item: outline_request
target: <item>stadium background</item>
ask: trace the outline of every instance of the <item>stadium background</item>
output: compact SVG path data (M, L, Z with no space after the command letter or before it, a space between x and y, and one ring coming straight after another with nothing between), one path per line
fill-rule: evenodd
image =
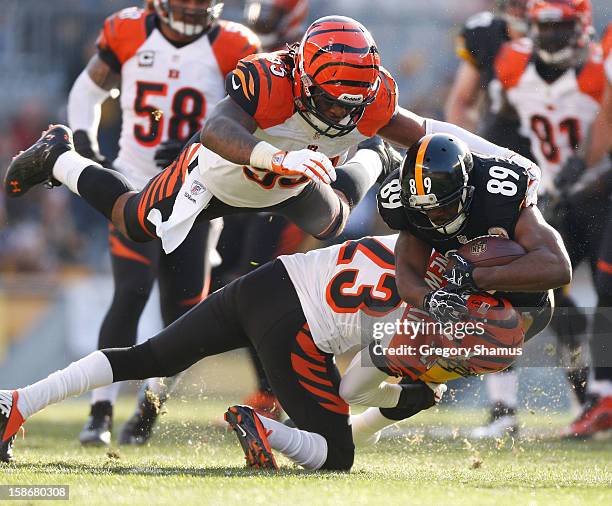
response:
M95 348L99 326L111 297L112 281L106 243L106 222L63 188L50 192L40 188L26 201L8 201L0 193L0 385L6 388L31 382ZM67 95L72 83L95 50L95 39L105 16L138 2L123 0L57 0L53 2L0 0L0 130L0 177L12 155L32 143L49 122L65 121ZM492 0L386 0L373 7L370 0L311 0L310 20L332 13L348 14L367 25L379 45L384 65L398 78L401 104L423 115L441 118L444 101L459 60L454 53L454 37L469 15L492 6ZM181 394L202 393L206 395L241 396L249 390L252 378L246 359L242 368L234 365L235 356L207 360L193 369L181 388ZM521 368L521 406L545 406L552 409L566 409L568 401L560 370L551 367ZM102 153L113 159L120 127L117 101L108 100L99 133ZM352 217L347 234L358 236L386 229L378 222L371 194ZM140 325L140 337L149 337L160 327L155 296L149 303ZM485 403L480 380L464 386L457 393L465 406ZM573 287L582 306L593 306L594 297L584 274L580 272ZM599 31L612 17L610 0L593 0L596 27ZM554 364L554 343L545 336L538 339L538 348L549 350L538 358L538 365ZM224 19L242 20L243 0L225 0Z

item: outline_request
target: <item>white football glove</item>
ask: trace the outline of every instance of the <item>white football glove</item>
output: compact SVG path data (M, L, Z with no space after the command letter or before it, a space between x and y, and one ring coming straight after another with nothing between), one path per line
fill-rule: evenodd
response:
M279 174L286 175L303 175L312 180L320 180L327 185L336 180L336 174L332 163L326 155L307 149L303 149L296 151L280 151L273 156L272 161L272 171Z

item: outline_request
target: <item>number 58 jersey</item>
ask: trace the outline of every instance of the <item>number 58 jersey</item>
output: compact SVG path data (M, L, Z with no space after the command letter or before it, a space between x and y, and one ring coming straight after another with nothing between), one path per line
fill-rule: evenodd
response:
M154 162L154 153L159 144L168 139L186 141L200 128L208 110L225 96L224 84L225 76L234 69L239 60L259 50L259 40L255 34L242 25L221 20L215 23L207 33L186 45L175 46L164 37L158 26L159 20L155 12L145 12L137 7L122 10L106 19L97 42L99 57L115 72L121 74L121 91L122 129L119 143L120 151L113 165L128 177L137 187L142 187L159 172Z

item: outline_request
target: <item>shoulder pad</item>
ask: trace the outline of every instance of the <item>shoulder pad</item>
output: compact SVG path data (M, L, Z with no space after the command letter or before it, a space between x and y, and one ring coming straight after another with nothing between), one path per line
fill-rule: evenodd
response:
M531 58L533 46L530 39L524 38L517 41L505 43L500 50L495 60L495 68L496 74L503 87L507 89L514 87L518 83L524 72Z
M263 129L282 123L292 115L294 110L293 93L293 81L291 77L291 62L286 58L287 52L281 51L273 53L256 54L240 60L237 66L226 78L226 91L245 111L255 119L259 127Z
M373 137L382 128L387 125L397 110L399 93L396 82L391 75L385 68L381 67L380 70L381 83L374 102L366 107L364 113L357 126L358 131L367 137Z
M209 32L209 40L223 76L225 76L235 68L239 60L260 51L261 49L261 43L257 35L251 30L242 24L223 20L220 20L214 28Z
M147 13L136 7L131 7L120 11L108 17L105 21L97 41L100 57L116 71L119 72L122 64L134 55L138 49L144 42L152 30L153 13Z
M401 190L401 186L399 178L399 168L389 174L381 185L377 193L377 204L379 213L385 223L393 230L405 230L408 228L407 219L400 198Z

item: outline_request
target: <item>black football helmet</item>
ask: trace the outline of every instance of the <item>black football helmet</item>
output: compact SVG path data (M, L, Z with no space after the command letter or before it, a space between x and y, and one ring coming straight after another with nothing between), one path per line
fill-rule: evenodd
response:
M469 177L474 165L473 157L466 144L456 137L446 134L434 134L423 137L409 149L400 168L401 202L412 225L420 229L433 231L451 237L459 233L466 224L470 206L473 198L474 187L469 184Z
M179 0L153 0L153 7L163 22L168 24L171 29L187 37L195 37L209 29L212 24L219 16L223 8L223 3L220 3L216 0L202 1L201 6Z

